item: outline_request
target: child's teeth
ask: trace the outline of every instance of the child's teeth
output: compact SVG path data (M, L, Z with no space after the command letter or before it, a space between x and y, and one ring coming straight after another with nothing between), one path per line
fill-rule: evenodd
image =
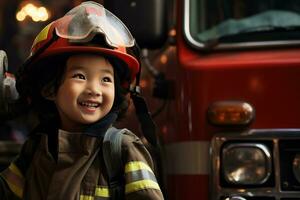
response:
M97 107L98 105L98 103L94 103L82 102L81 104L84 106L93 107Z

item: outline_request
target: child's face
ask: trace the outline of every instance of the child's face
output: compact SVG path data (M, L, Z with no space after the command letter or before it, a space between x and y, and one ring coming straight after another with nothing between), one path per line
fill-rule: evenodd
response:
M109 61L103 57L94 55L79 54L79 55L71 56L67 62L66 71L64 75L62 83L59 88L54 100L60 116L61 122L61 129L69 131L80 131L84 125L93 123L104 117L111 109L113 105L115 95L114 74L113 68Z

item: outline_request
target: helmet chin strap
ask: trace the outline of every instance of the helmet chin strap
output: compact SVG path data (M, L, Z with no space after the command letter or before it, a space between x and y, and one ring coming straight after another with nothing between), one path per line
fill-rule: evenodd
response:
M139 84L140 80L141 68L141 66L138 73L136 76L136 82L135 86L131 89L130 90L130 95L134 105L135 106L136 114L140 123L142 132L144 136L150 144L154 146L155 148L158 144L158 143L156 135L156 126L151 116L151 114L148 109L145 99L141 96L141 90Z

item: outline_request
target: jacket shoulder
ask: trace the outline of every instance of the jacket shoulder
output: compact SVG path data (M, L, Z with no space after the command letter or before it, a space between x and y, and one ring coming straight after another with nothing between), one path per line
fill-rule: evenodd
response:
M122 144L124 145L129 144L135 142L143 144L140 138L135 134L131 131L125 128L124 129L120 129L120 130L123 134Z
M125 193L128 199L139 199L158 200L163 199L163 196L156 178L155 173L153 161L151 155L139 137L129 130L127 129L122 129L123 134L122 143L122 149L123 153L122 158L125 165L125 181L126 179L125 188Z

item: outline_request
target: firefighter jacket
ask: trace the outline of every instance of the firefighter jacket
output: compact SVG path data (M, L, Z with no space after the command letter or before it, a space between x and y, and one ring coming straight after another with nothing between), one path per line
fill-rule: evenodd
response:
M107 182L107 175L102 153L102 144L103 139L80 133L72 133L61 130L59 130L56 137L49 137L51 134L40 133L36 134L28 139L24 144L21 152L15 161L11 163L9 167L1 173L0 180L0 200L18 200L22 199L31 200L93 200L109 199L109 190ZM124 182L125 199L132 200L139 199L148 200L146 199L156 200L163 199L163 197L153 171L153 163L150 155L147 150L138 137L128 131L124 135L122 141L122 158L124 165ZM56 148L51 148L53 143L57 143Z

